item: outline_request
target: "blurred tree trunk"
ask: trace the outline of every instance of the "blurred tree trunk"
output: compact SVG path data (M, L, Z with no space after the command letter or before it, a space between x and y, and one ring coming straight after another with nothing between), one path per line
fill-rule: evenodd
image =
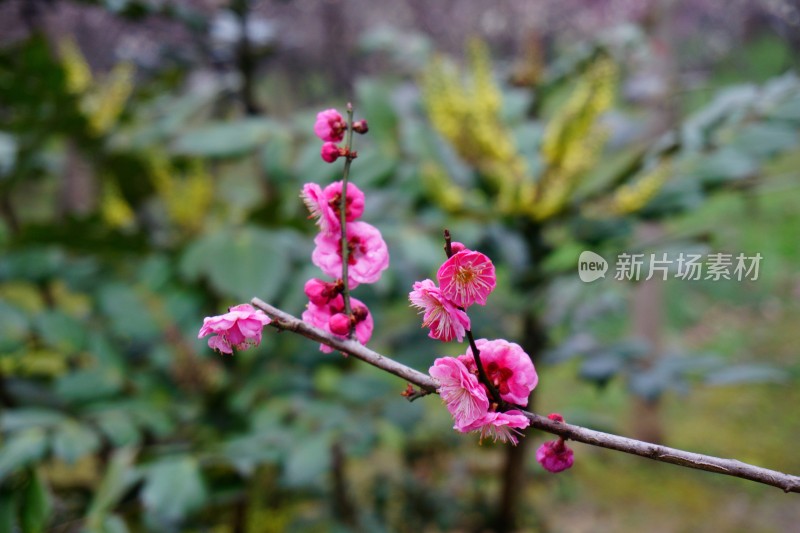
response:
M493 526L498 533L514 532L518 527L519 501L524 492L529 453L531 428L524 431L517 446L505 445L505 457L502 473L502 481L500 497ZM526 235L531 264L526 278L518 284L518 289L524 294L536 296L543 286L543 279L539 268L550 249L545 244L541 235L541 226L529 220L522 234ZM548 337L546 330L534 308L529 308L523 316L523 333L520 344L534 363L547 347ZM525 512L531 522L540 522L541 518L530 506ZM536 390L529 397L528 410L535 412L535 402ZM538 524L537 530L542 530L544 524Z
M647 76L655 80L656 92L648 95L646 103L651 109L648 135L653 141L676 127L678 120L676 97L678 86L678 71L672 39L671 24L675 0L652 4L651 11L645 26L651 36L649 46L652 56L644 70ZM656 275L651 280L638 282L633 297L632 308L633 336L646 340L650 347L650 352L642 364L644 370L654 367L663 355L663 335L664 281ZM634 396L631 414L633 438L661 444L665 436L660 414L660 397L646 398ZM638 230L638 241L656 245L664 237L664 229L660 223L644 222Z

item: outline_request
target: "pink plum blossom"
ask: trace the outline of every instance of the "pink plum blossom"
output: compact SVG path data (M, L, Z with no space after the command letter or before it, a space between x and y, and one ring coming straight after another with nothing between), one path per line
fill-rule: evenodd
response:
M378 229L364 222L347 223L348 255L348 282L351 289L362 283L373 283L379 280L384 269L388 268L389 262L388 248ZM338 236L319 233L314 240L316 247L312 253L312 262L322 270L328 276L335 278L342 276L342 256L340 240Z
M438 392L444 401L448 410L454 418L455 422L454 428L460 431L485 415L489 407L489 401L485 389L478 381L477 377L469 372L465 365L456 358L448 357L435 359L433 366L429 370L429 374L439 382Z
M536 460L548 471L554 473L558 473L571 467L574 462L574 453L566 444L563 439L559 438L558 440L545 442L537 449L536 456Z
M322 141L331 142L342 142L346 129L346 124L343 118L336 109L328 109L318 113L316 119L314 127L314 132Z
M342 181L337 181L327 186L324 190L318 185L314 183L306 183L303 187L301 196L311 215L311 218L315 218L317 224L323 232L332 234L340 232L340 206L342 187ZM346 200L346 221L351 222L363 215L365 197L363 192L352 183L348 183Z
M444 296L458 306L466 308L475 303L485 305L488 296L496 286L496 277L494 265L487 256L479 252L463 249L450 257L440 268L437 273L437 278Z
M467 426L459 429L463 432L480 431L480 437L481 441L486 438L492 438L493 441L510 442L514 445L518 444L518 439L517 435L521 435L521 429L527 428L531 421L520 411L516 410L511 410L506 412L488 412L482 417Z
M338 295L326 305L319 306L310 302L302 315L302 320L309 324L341 338L346 338L348 330L342 328L341 318L348 319L343 313L344 309L344 301L342 295ZM356 318L355 331L356 340L365 345L370 341L374 326L373 319L366 305L358 299L350 297L352 314ZM331 353L334 349L324 344L320 344L320 350L324 353ZM337 333L337 331L344 331L344 333Z
M197 338L202 338L210 334L217 334L208 340L209 347L223 354L233 354L233 348L243 350L254 345L260 345L263 327L272 321L263 311L254 309L250 304L242 304L230 308L228 313L219 316L205 317Z
M441 295L441 291L430 278L420 282L414 282L413 291L409 293L409 299L413 307L419 308L423 314L423 321L422 326L430 328L429 337L447 342L455 338L460 342L462 341L466 330L470 328L470 320L466 313Z
M480 358L488 379L496 388L503 400L521 406L527 406L529 394L538 385L538 375L529 355L517 344L501 339L492 340L478 339L476 345L480 353ZM465 355L458 357L472 372L477 372L475 361L471 347L469 347Z

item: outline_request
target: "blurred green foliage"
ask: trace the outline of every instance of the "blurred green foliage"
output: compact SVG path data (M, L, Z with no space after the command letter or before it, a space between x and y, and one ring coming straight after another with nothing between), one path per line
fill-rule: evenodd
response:
M302 182L335 180L339 168L321 163L311 128L315 110L298 110L290 117L242 116L220 85L152 91L134 83L134 67L122 64L103 77L93 75L74 42L51 43L41 34L0 49L0 250L0 531L34 532L57 523L91 532L158 531L344 531L355 521L367 531L453 530L484 523L492 512L498 451L450 431L449 414L429 399L408 404L399 397L404 383L342 357L321 355L314 344L291 335L267 332L262 347L222 359L196 337L203 316L257 296L298 315L305 304L302 285L318 272L309 262L313 232L298 196ZM438 351L454 353L460 348L430 343L404 300L413 281L430 276L441 261L441 228L494 257L501 282L490 306L474 315L481 336L525 337L528 317L537 317L548 330L549 352L534 354L537 363L566 362L542 381L542 410L562 410L570 421L621 432L625 395L659 396L698 381L712 384L796 380L799 368L789 352L762 362L748 357L705 357L683 352L642 373L634 363L646 349L624 336L623 286L580 286L573 272L581 249L607 254L643 246L633 232L638 220L666 220L681 237L670 246L702 246L704 232L726 233L701 217L711 193L733 190L729 203L795 178L800 117L800 80L792 74L725 89L663 139L613 141L614 128L601 121L612 109L633 127L635 111L616 100L621 53L602 45L532 88L509 88L495 81L489 53L476 41L467 73L442 56L428 62L429 45L413 47L421 85L388 77L358 79L354 99L358 116L369 120L371 134L359 139L353 179L367 194L366 219L380 228L391 248L392 266L378 285L358 290L376 318L373 347L419 369L426 369ZM621 459L581 448L587 466L573 479L552 480L535 470L532 500L568 508L578 498L621 502L653 482ZM775 210L797 217L779 197L769 201L760 220L750 210L731 217L753 219L752 233L733 237L725 246L774 247L774 257L796 260L791 221L768 219ZM723 443L696 441L687 427L704 424L700 409L686 417L673 413L679 444L712 452ZM679 322L692 314L681 302L696 297L713 306L719 289L704 284L698 293L678 288L670 301ZM785 468L798 468L779 446L741 459L785 461ZM790 272L766 271L764 285L780 287ZM343 515L337 496L357 500L356 517ZM614 499L600 488L611 477L623 480ZM603 396L575 381L575 375L606 388ZM699 341L680 350L714 348ZM676 494L689 484L674 477ZM699 399L715 407L723 396ZM347 491L335 479L344 470ZM734 420L730 434L746 431Z

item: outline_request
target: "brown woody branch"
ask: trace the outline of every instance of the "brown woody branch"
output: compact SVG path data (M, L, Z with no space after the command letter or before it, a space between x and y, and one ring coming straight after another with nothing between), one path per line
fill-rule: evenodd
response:
M636 455L658 461L695 469L741 478L776 487L786 492L800 493L800 477L748 464L732 459L727 459L690 452L589 429L584 427L553 421L541 415L523 411L530 421L532 427L574 441ZM273 320L270 325L278 329L291 331L331 347L399 377L417 386L425 393L434 393L438 386L437 381L428 375L418 371L382 355L362 345L355 340L338 338L254 297L251 304L262 310Z

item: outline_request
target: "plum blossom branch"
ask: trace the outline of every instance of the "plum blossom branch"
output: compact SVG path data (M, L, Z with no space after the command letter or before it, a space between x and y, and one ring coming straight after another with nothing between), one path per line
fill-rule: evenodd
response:
M342 265L342 275L343 285L342 294L344 302L344 312L347 317L351 317L350 289L348 281L349 248L346 219L347 215L347 189L350 167L354 157L351 152L353 135L353 106L349 102L346 107L347 117L346 142L345 146L347 154L344 167L342 181L342 192L339 205L340 215L340 225ZM355 329L355 324L351 322L349 330L348 337L352 339Z
M666 463L744 479L780 488L785 492L800 493L800 477L752 465L735 460L695 453L641 441L558 421L527 411L521 411L534 428L556 435L565 439L622 452ZM403 394L412 399L427 393L435 393L440 384L430 376L380 354L351 339L342 339L310 325L287 313L264 302L258 298L253 298L250 303L272 319L269 325L280 330L291 331L354 357L403 379L421 389L419 393Z

